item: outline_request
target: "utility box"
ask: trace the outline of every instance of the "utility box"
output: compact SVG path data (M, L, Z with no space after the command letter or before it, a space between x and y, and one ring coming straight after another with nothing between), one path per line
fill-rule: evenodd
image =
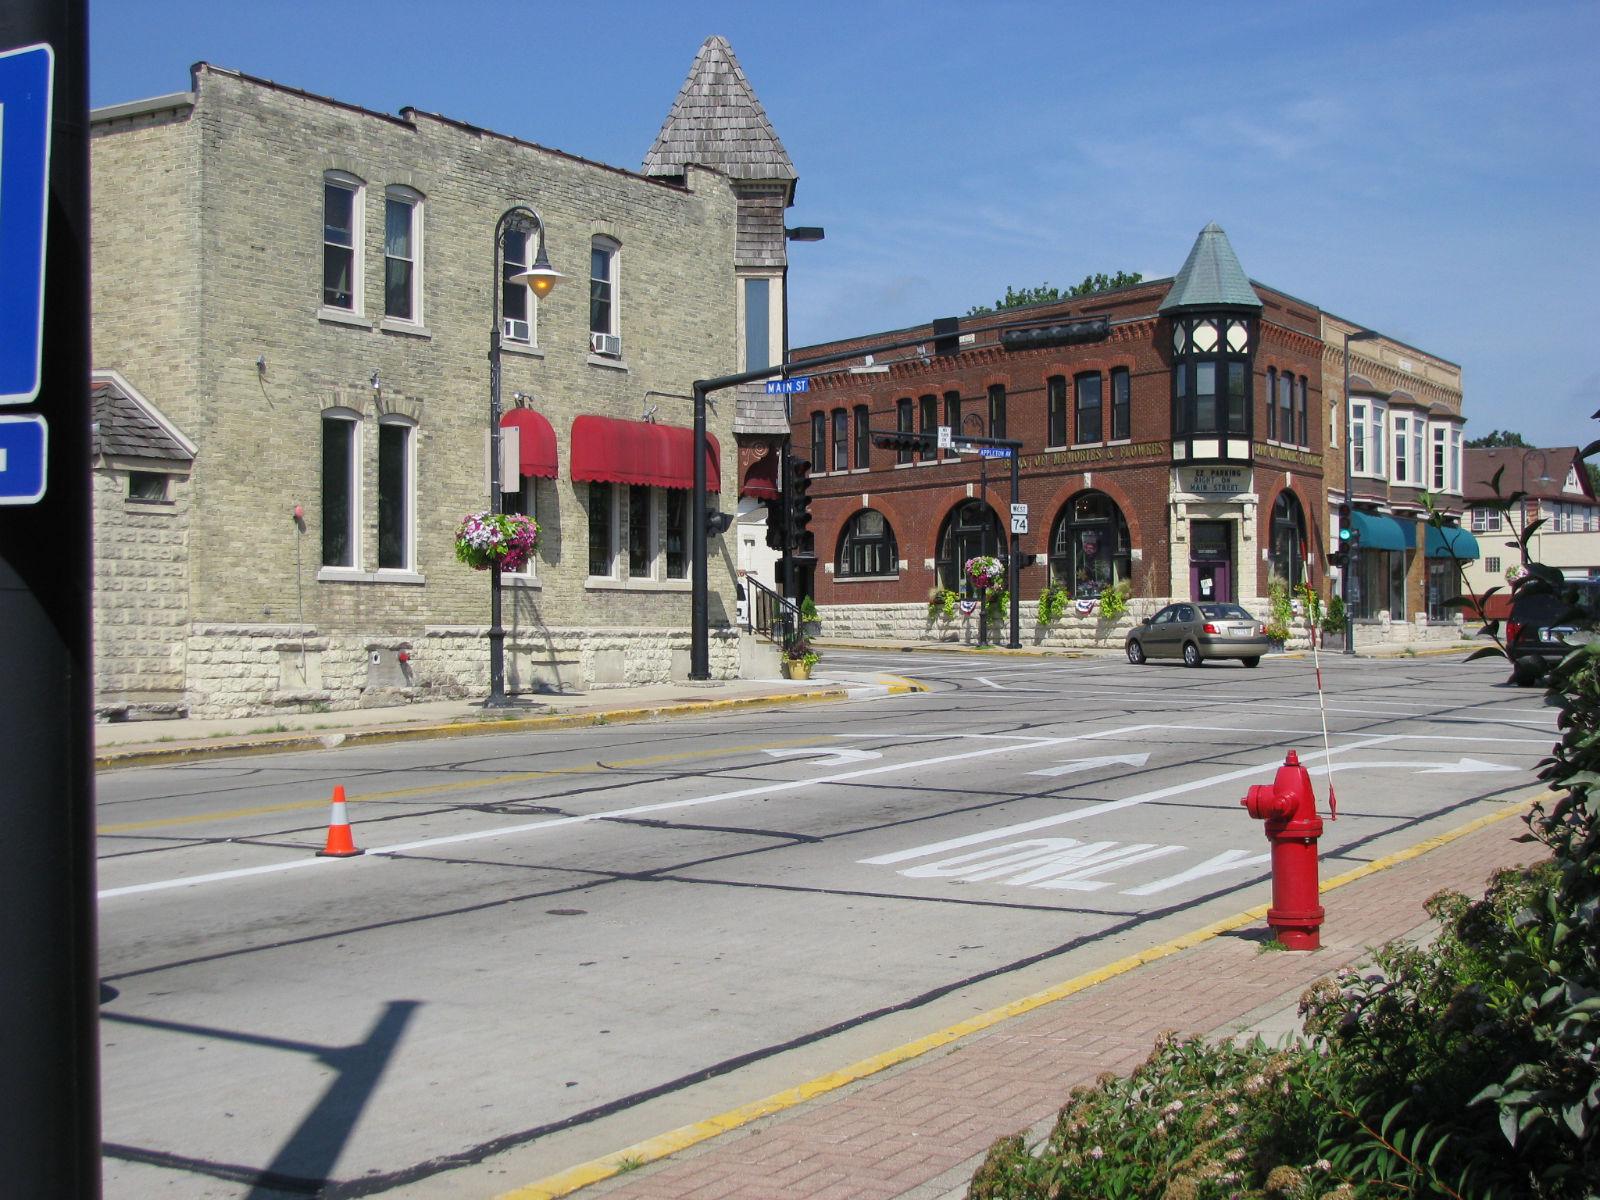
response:
M406 688L411 686L409 659L409 648L370 647L368 651L366 690Z

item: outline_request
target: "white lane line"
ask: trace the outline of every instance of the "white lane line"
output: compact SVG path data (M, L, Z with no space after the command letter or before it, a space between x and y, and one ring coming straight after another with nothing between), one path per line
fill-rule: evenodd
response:
M991 841L1014 837L1020 834L1105 814L1276 770L1284 765L1280 760L1275 759L1239 769L1146 792L1117 801L1102 803L1001 828L860 860L866 865L885 865ZM1380 736L1337 749L1336 753L1384 743L1387 739ZM1323 757L1323 752L1318 751L1302 756L1302 763Z
M610 819L626 818L757 796L766 796L805 788L996 755L1043 745L1065 745L1082 739L1074 735L1056 738L1037 738L1020 744L1018 739L969 751L830 774L782 783L768 783L708 795L573 816L556 818L401 843L366 850L368 858L548 830ZM323 865L341 860L308 856L283 862L149 882L102 890L97 895L102 900Z
M980 676L975 676L976 681L996 690L1006 690L1002 685L995 682L988 678Z

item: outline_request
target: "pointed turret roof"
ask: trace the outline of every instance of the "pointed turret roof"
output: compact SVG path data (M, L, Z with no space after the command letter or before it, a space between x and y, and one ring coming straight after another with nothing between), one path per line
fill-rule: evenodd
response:
M643 162L642 173L654 176L681 176L688 163L709 167L737 180L797 180L796 171L727 40L713 35L704 42L662 127Z
M1224 231L1213 221L1200 232L1186 260L1158 310L1162 313L1195 308L1262 308L1262 302L1246 276Z

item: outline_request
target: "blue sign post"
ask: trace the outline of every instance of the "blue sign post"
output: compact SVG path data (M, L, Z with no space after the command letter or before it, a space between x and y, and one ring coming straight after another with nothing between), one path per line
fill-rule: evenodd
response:
M40 388L46 229L54 56L50 45L37 45L0 53L0 405L32 403Z

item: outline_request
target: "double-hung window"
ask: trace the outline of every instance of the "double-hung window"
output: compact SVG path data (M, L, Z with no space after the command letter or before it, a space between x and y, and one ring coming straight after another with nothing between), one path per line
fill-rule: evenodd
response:
M839 408L832 411L832 470L842 472L849 471L849 438L848 415L844 408Z
M1067 445L1067 382L1063 376L1051 376L1047 381L1047 445L1054 447Z
M1006 439L1007 411L1006 390L1003 384L989 385L988 392L989 424L988 437L996 439Z
M1304 375L1296 379L1296 444L1310 448L1309 410L1307 393L1308 381Z
M422 199L418 193L404 187L389 187L385 195L385 310L385 317L397 321L421 325L421 281Z
M952 432L952 440L959 439L961 430L962 416L962 402L960 392L953 390L944 393L944 423ZM950 457L957 457L953 448L945 453Z
M813 471L820 473L827 471L826 446L826 414L821 411L811 413L810 424L810 461Z
M1077 428L1076 444L1099 443L1102 439L1102 381L1099 372L1078 374L1074 379L1074 390L1076 394Z
M379 570L411 571L414 567L414 426L403 418L385 417L378 424L378 472L377 485L378 565Z
M1449 481L1447 455L1447 428L1441 425L1436 425L1431 428L1432 464L1431 489L1436 492L1443 492L1447 487Z
M340 310L354 314L361 312L361 235L364 189L362 180L343 172L331 171L324 174L323 286L322 303L325 308Z
M597 236L591 240L590 317L591 351L607 357L621 357L618 303L620 244L610 238Z
M1266 371L1267 379L1267 440L1272 441L1278 440L1278 423L1276 399L1278 374L1276 368L1270 367Z
M1279 375L1277 400L1278 414L1278 437L1281 442L1293 444L1296 440L1293 398L1293 377L1288 371Z
M321 564L326 567L355 569L359 564L360 472L360 425L355 413L342 411L324 412L322 419Z
M896 401L896 427L898 433L913 433L913 405L910 397L903 397ZM910 464L913 460L912 450L902 447L897 450L897 465Z
M1111 372L1111 427L1110 438L1114 441L1125 441L1131 437L1131 378L1128 368L1114 368ZM1241 391L1241 409L1243 396ZM1240 429L1246 428L1242 423Z
M502 335L505 340L530 346L537 345L538 298L532 287L512 281L514 277L524 272L531 266L535 252L535 235L528 230L508 229L504 236L502 255Z
M938 397L931 394L921 396L919 400L920 432L931 438L936 436L938 423ZM922 461L931 462L937 460L938 454L936 449L926 451L921 455Z
M871 437L870 418L870 411L867 405L857 405L854 409L854 437L855 441L854 464L857 470L866 470L870 464Z
M772 327L771 308L772 280L766 277L750 277L742 280L744 328L744 371L758 370L771 366L775 360L771 334Z

